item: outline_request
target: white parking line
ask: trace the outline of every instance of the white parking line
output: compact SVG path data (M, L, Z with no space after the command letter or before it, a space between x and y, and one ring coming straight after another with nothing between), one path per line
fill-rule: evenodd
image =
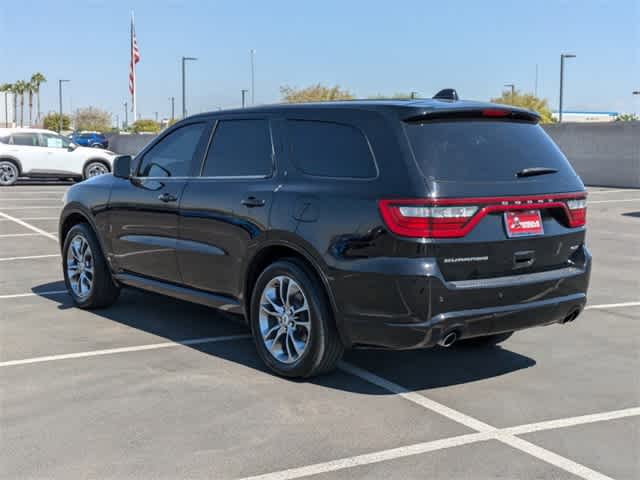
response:
M57 236L51 234L22 220L2 212L0 212L0 218L4 218L4 219L12 221L26 228L31 230L36 233L38 233L57 242L58 240Z
M23 217L21 220L47 220L59 220L59 217L54 216L52 217ZM0 218L0 221L11 221L5 218Z
M8 299L21 298L35 296L50 296L64 294L68 294L67 290L55 290L53 291L31 292L30 293L12 294L0 295L0 299Z
M588 201L587 206L595 204L623 202L629 202L640 201L640 198L633 198L631 199L618 199L604 200L592 201Z
M37 233L14 233L12 234L0 234L0 239L3 238L26 237L39 236L43 234ZM55 236L55 232L46 232L49 233Z
M404 398L431 411L441 414L450 419L483 433L495 432L494 438L499 441L582 478L586 480L611 480L609 477L587 467L504 431L498 429L465 414L445 406L426 397L409 391L403 387L354 365L342 362L340 368L345 371L388 391L398 394ZM272 478L263 476L264 480ZM283 477L287 478L298 478L296 477Z
M17 360L0 362L0 367L5 367L72 359L83 358L121 353L134 352L193 345L222 342L250 338L249 334L241 334L239 335L232 335L216 337L205 337L174 342L167 342L109 349L80 352L68 354L54 355Z
M14 261L27 260L40 259L47 258L60 257L60 254L50 254L46 255L25 256L17 257L10 257L0 258L0 262Z
M4 210L22 210L43 209L62 209L63 206L61 202L60 205L56 206L39 206L41 205L33 206L6 206L0 207Z
M587 305L584 310L597 309L605 309L614 308L631 307L640 306L640 300L635 302L629 302L617 303L607 304Z

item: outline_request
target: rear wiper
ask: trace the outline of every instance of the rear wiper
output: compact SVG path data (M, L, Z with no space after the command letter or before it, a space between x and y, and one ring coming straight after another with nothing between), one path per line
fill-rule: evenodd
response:
M526 168L521 170L516 173L516 176L520 178L541 175L557 173L558 171L557 169L546 167L532 167Z

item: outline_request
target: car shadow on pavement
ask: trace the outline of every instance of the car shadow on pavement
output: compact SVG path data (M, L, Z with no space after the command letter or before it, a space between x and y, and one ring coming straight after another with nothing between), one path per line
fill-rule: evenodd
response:
M409 390L424 390L467 383L495 377L534 366L536 362L531 358L509 350L507 341L505 347L469 348L457 347L407 351L353 350L346 353L345 361L400 384ZM177 342L198 338L248 334L248 330L242 319L199 305L151 293L125 288L116 304L109 308L89 311L94 315L160 337L157 341L162 342L167 340ZM256 353L251 341L247 339L236 341L198 344L185 346L262 372L268 372ZM341 372L312 379L313 383L327 387L356 393L385 395L390 393ZM45 292L65 290L64 282L59 281L35 286L32 292L57 303L60 310L76 308L68 295L50 295Z
M627 212L621 214L624 216L632 217L639 218L640 218L640 211L635 211L631 212Z

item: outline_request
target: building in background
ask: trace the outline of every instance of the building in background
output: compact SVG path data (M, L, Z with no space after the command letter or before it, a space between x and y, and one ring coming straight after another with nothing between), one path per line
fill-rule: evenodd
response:
M577 122L581 123L594 122L611 122L615 121L618 114L618 112L604 112L582 111L563 111L563 122ZM558 120L558 112L552 112L553 119Z

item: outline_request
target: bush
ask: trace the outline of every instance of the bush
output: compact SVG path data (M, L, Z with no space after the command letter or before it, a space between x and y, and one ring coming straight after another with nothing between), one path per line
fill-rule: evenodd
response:
M79 131L93 131L104 132L110 130L111 116L108 112L92 107L87 107L89 108L78 109L75 114L74 119L75 129Z
M289 86L281 86L280 90L283 101L289 103L296 103L343 100L350 100L354 98L350 91L342 90L338 85L331 87L324 86L319 83L315 85L301 89L294 88Z
M48 113L43 119L43 127L49 130L58 131L59 125L60 115L57 113ZM70 130L70 118L67 114L63 114L62 119L63 125L62 130Z
M131 126L131 130L135 133L158 133L161 128L159 123L151 119L141 119L134 122Z

